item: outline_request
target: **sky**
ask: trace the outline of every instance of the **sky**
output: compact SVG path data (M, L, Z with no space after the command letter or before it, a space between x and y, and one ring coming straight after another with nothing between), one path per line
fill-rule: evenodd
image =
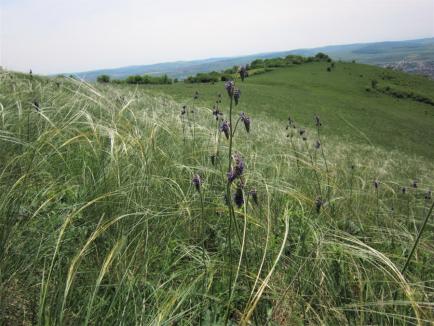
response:
M8 69L27 72L30 68L36 73L47 74L72 72L182 60L202 59L212 57L232 56L349 43L414 39L434 36L434 0L234 0L116 0L0 0L0 65Z

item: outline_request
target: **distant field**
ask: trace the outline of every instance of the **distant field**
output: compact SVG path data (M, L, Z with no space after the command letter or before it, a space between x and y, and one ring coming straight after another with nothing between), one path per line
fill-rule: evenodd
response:
M416 40L384 42L364 43L340 45L335 45L305 49L298 49L279 52L262 53L238 57L214 58L199 60L162 63L150 65L129 66L125 67L84 72L77 73L76 75L87 80L94 81L99 75L107 74L114 78L125 78L130 75L144 74L161 75L166 74L170 77L179 78L183 79L200 72L220 71L231 67L235 65L243 65L251 62L256 59L260 59L282 57L289 55L313 56L320 52L326 53L335 60L340 60L349 61L356 60L357 62L381 66L390 65L404 71L409 71L430 76L434 78L434 38L426 38Z
M312 126L314 113L320 115L324 123L324 134L336 136L341 141L380 146L387 150L401 151L411 156L415 155L434 160L434 106L418 102L412 99L400 99L371 88L372 79L378 81L377 89L385 88L398 89L416 93L434 100L434 81L425 78L367 65L337 62L331 73L326 71L327 63L314 63L278 69L271 72L249 78L243 83L238 83L242 93L242 100L238 109L252 114L257 120L259 116L272 117L280 121L283 128L289 114L299 126ZM175 99L183 103L190 103L195 91L200 93L200 104L211 107L217 94L222 92L223 84L192 84L179 83L171 85L145 87L153 92L160 92L171 95Z

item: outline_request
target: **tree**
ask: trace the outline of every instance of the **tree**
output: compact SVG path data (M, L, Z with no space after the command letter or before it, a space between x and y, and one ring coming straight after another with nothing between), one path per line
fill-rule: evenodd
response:
M97 82L102 83L109 83L110 81L110 76L106 75L101 75L97 77Z

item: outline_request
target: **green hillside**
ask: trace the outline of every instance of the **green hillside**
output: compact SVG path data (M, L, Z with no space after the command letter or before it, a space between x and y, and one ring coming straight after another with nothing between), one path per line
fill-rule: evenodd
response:
M419 94L434 101L434 81L421 77L366 65L347 63L336 63L331 72L326 71L330 63L311 63L279 69L247 79L241 86L243 102L239 105L241 111L253 112L257 115L272 117L284 122L289 115L301 125L311 125L314 114L320 115L324 121L324 134L339 137L340 141L380 146L388 150L398 150L410 155L417 155L434 160L434 106L419 102L411 98L399 98L384 92L385 87L400 91L404 94ZM168 94L180 101L188 101L197 90L200 94L201 103L211 107L217 93L222 93L223 82L212 85L204 85L179 83L168 86L159 86L150 88ZM372 80L378 81L377 91L371 87Z
M238 105L234 105L236 91L231 84L177 84L162 86L91 84L68 78L49 79L0 71L0 325L409 325L423 325L433 323L434 277L433 197L434 181L433 140L434 107L426 102L432 98L433 81L363 65L338 63L328 72L328 64L318 63L283 68L234 83L241 91ZM219 111L212 114L217 99Z

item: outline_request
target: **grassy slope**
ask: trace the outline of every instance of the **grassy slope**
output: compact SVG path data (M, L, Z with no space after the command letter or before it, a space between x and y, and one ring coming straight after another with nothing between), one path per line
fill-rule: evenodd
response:
M324 154L312 147L316 132L310 128L313 111L322 91L316 87L299 86L285 87L292 94L300 94L292 109L299 125L306 121L309 140L305 142L297 136L287 139L280 117L287 118L287 107L275 105L273 95L283 102L286 96L258 82L270 78L265 75L244 84L241 102L234 112L245 111L253 118L251 133L247 134L240 125L234 140L234 151L241 154L245 163L244 194L256 187L259 198L259 207L245 196L246 204L235 211L235 219L230 219L225 201L228 141L223 137L215 138L215 124L209 108L198 105L183 123L179 116L180 104L165 97L154 97L143 87L91 86L68 80L49 81L43 79L0 73L0 322L8 324L170 324L191 325L205 319L204 324L222 324L229 308L231 322L246 321L259 325L329 324L385 324L406 325L433 321L432 306L434 273L433 223L431 219L404 279L400 272L431 200L425 200L423 193L434 186L432 162L366 145L344 142L328 125L335 121L328 110L320 111L328 136L320 137ZM222 85L199 86L203 102L213 102L206 96L223 91ZM180 84L171 89L182 99L196 89ZM190 182L194 173L200 173L203 183L200 195ZM400 186L408 186L413 177L419 180L418 188L401 193ZM327 202L318 214L314 202L319 195ZM303 98L313 106L311 113L299 109ZM282 89L278 76L287 71L270 73L278 89ZM217 148L220 154L215 167L208 158ZM232 279L234 292L228 307L228 287ZM375 177L381 180L378 194L371 185ZM31 103L39 100L41 111L37 113ZM331 90L326 90L323 97L331 102ZM228 106L222 105L223 114L228 115ZM380 102L390 99L377 95ZM260 112L263 107L271 113Z
M372 78L379 81L379 86L401 87L434 98L434 82L425 78L365 65L346 63L336 63L336 68L331 72L326 71L327 63L315 63L276 70L272 72L250 78L242 86L242 102L239 109L257 115L270 116L282 121L287 119L288 114L297 122L303 125L312 125L314 113L320 115L324 121L324 133L336 136L341 140L380 146L388 150L398 150L410 155L422 156L428 159L434 159L434 107L407 99L401 100L376 92L367 92L365 87L370 87ZM202 95L204 105L212 106L215 95L221 92L222 84L209 85L187 84L179 83L174 85L150 87L168 94L180 101L190 98L197 89ZM382 80L384 75L391 79Z

